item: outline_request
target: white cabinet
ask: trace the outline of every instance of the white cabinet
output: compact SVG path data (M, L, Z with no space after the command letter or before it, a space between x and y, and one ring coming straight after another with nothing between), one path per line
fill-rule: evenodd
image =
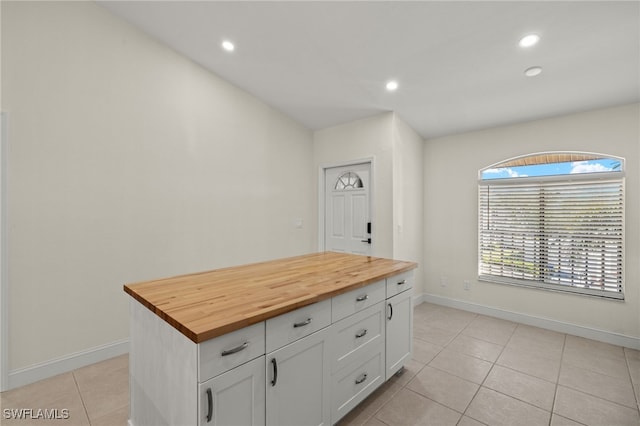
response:
M198 425L203 426L219 426L226 425L251 426L264 425L265 421L265 364L265 323L261 322L198 344L198 390L199 394L198 405Z
M260 357L239 366L199 385L199 426L256 426L265 424L265 356Z
M266 424L277 426L299 426L310 425L317 426L330 424L330 376L328 328L324 328L268 354L266 358L267 369L266 388Z
M137 301L132 300L130 304L131 330L129 374L130 378L130 426L156 426L265 425L265 402L265 323L261 322L227 334L196 344Z
M197 345L198 349L198 378L199 382L203 382L253 359L265 354L265 323L261 322L233 332L211 339Z
M412 357L413 314L412 303L412 291L404 291L386 300L387 319L386 324L386 380L401 369Z
M382 280L337 296L333 297L331 301L331 308L332 322L336 322L348 316L377 304L385 300L385 280Z
M388 299L396 295L406 291L413 288L414 277L412 272L406 272L391 277L386 279L386 298Z
M385 312L384 295L381 300L376 304L332 324L331 329L331 347L332 351L331 362L332 379L331 388L332 408L331 419L334 424L352 409L385 381Z
M130 392L130 426L188 425L195 426L219 426L223 425L262 426L328 426L335 423L401 368L411 358L413 322L412 296L413 276L410 272L396 275L220 336L196 344L137 301L131 301Z
M373 353L369 352L365 353L359 362L352 364L341 370L333 376L331 393L332 397L332 423L336 422L350 411L370 394L385 381L384 362L384 347L380 344Z
M267 353L275 350L324 328L331 324L331 300L329 299L309 305L270 319L266 321L266 349Z
M381 302L376 305L333 324L331 328L331 347L332 351L331 372L333 374L351 364L363 356L363 353L373 353L379 345L384 349L385 329L384 303Z

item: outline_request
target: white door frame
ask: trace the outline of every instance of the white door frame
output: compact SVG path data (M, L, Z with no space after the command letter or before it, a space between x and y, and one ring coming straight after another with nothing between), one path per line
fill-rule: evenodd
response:
M360 164L370 164L370 190L369 194L370 214L370 218L373 227L372 230L375 231L375 205L374 201L375 197L374 184L374 169L375 157L368 157L368 158L320 164L319 168L318 189L318 251L325 251L325 186L326 170L332 168L357 165ZM371 253L375 254L375 248L376 238L373 238L373 231L372 236Z
M8 280L7 259L8 255L7 244L7 181L6 177L7 169L7 114L3 111L0 115L0 391L8 390L9 385L8 380L8 336L9 332L8 323L8 309L9 305L8 298Z

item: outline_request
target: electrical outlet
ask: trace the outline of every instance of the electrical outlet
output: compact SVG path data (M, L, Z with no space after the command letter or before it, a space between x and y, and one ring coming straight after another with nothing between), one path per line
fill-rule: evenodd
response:
M471 285L469 280L464 280L464 290L469 291L471 290Z
M448 281L447 277L443 275L442 274L440 281L441 288L442 287L447 287Z

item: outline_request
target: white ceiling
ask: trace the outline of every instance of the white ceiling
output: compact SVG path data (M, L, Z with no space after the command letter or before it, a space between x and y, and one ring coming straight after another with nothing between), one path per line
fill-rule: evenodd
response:
M640 1L494 1L327 1L279 2L98 1L105 7L227 80L258 97L311 129L319 129L392 110L426 139L456 133L640 101ZM526 50L518 46L519 37L532 32L542 36L539 44ZM523 76L524 69L535 65L543 66L543 74L532 78ZM219 45L224 38L232 39L237 49L231 54L222 50ZM383 85L390 78L398 79L400 86L395 93L387 93Z

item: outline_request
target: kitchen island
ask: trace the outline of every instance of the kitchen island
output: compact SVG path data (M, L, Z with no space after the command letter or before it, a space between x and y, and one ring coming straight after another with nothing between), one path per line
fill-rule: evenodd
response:
M413 271L417 263L340 253L324 252L126 285L123 289L131 296L130 377L130 424L134 426L151 425L214 425L233 424L256 425L328 425L334 423L402 367L411 356Z

